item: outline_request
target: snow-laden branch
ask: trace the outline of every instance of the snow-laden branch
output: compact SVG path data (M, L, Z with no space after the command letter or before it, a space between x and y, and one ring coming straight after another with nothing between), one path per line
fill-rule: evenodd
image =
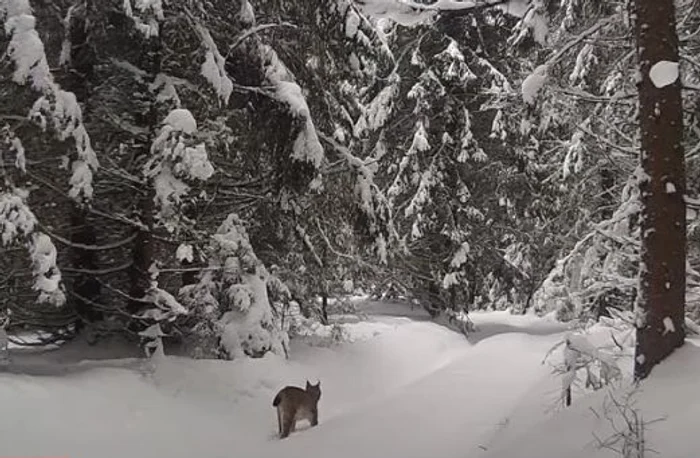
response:
M214 169L209 159L204 143L193 144L191 137L197 132L197 123L189 110L180 108L171 111L163 121L163 125L158 136L153 142L151 149L152 157L145 165L143 171L146 177L153 180L156 193L155 199L159 206L158 217L171 233L175 230L178 216L175 208L190 189L182 179L206 181L213 175Z
M239 46L248 38L264 30L278 27L282 27L299 28L294 24L286 22L277 23L260 24L246 30L237 37L236 38L233 44L230 45L227 53L226 58L227 60L232 51Z
M293 75L270 46L261 44L259 50L263 62L266 79L276 87L274 97L279 101L287 105L291 114L304 122L293 145L292 158L298 161L305 161L310 163L317 169L321 166L324 156L324 150L319 140L317 131L314 123L305 97L300 86L294 79Z
M413 26L435 18L441 14L448 14L452 16L466 15L478 9L489 8L510 3L514 0L437 0L432 3L423 3L413 0L354 0L362 12L369 16L381 19L388 19L405 26Z
M73 162L69 196L76 200L90 200L93 194L92 177L99 164L88 134L82 120L82 110L74 94L61 89L54 79L49 67L42 40L35 28L36 19L33 15L29 0L2 0L0 4L0 17L4 18L5 33L11 38L6 52L14 63L13 81L21 86L31 81L32 88L43 95L34 103L30 113L30 118L36 121L45 130L50 122L61 140L73 138L77 154L77 160Z
M566 54L579 44L605 27L616 22L619 18L614 15L600 20L590 27L583 31L564 45L549 57L545 63L535 68L534 72L525 79L522 84L522 95L525 102L529 104L534 104L538 92L543 88L547 81L549 69L559 62L562 58Z
M39 292L38 302L60 306L65 303L65 295L61 286L62 275L56 263L57 251L49 236L37 230L38 222L36 217L26 203L28 192L20 189L0 192L0 236L3 247L21 240L26 241L33 268L34 284L33 289Z
M226 59L220 52L213 38L210 33L205 27L198 23L196 27L198 33L206 50L205 62L202 64L201 73L204 77L211 85L224 104L228 104L229 99L233 90L233 83L225 68Z
M123 8L126 16L132 19L138 31L148 38L158 36L159 32L159 22L164 19L163 4L162 0L136 0L135 5L139 13L134 12L131 0L123 0Z

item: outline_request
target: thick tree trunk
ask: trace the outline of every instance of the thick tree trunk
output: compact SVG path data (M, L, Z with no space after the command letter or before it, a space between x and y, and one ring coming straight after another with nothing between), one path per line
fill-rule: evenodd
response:
M93 305L98 302L101 292L101 286L99 282L91 272L99 269L97 251L84 249L79 245L96 245L97 237L95 227L89 220L85 205L74 202L71 209L71 216L70 239L77 245L71 246L71 259L73 268L79 270L72 285L74 294L71 301L79 317L76 325L79 330L85 322L92 322L101 320L103 316L102 312ZM94 67L96 60L93 50L90 44L90 34L89 24L84 17L92 6L89 0L85 5L85 11L72 16L69 30L71 47L69 69L62 84L68 90L74 93L78 101L82 105L83 121L88 123L90 114L90 102L91 93L90 89L94 75Z
M645 175L640 184L642 204L642 245L639 294L637 304L637 336L635 366L635 378L640 379L647 377L654 366L663 360L684 342L685 253L686 237L684 193L685 186L684 158L681 144L683 132L680 77L666 86L658 78L655 83L650 73L661 61L679 63L678 41L673 0L636 0L637 23L636 29L641 78L639 89L641 136L641 163ZM667 69L673 66L661 63Z

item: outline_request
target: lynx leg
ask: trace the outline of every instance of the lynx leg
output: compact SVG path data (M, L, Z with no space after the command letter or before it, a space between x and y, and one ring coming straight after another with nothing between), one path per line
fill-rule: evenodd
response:
M288 437L293 427L295 419L295 414L292 412L286 411L283 416L282 425L282 429L281 438L285 438Z
M277 410L278 428L278 434L281 435L282 433L282 412L280 406L278 406L276 410Z
M311 426L313 427L318 425L318 409L316 408L315 407L312 411Z

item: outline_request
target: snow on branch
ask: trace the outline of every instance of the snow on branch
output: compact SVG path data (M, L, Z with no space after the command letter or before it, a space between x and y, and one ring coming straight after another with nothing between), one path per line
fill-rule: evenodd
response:
M390 117L395 107L395 101L399 94L401 79L395 71L388 78L388 84L369 102L367 106L362 106L362 113L355 124L353 128L355 136L360 137L366 133L376 131L384 126Z
M182 315L187 315L188 311L174 296L159 287L157 281L152 281L150 287L147 291L143 300L154 305L154 308L149 309L142 313L140 317L153 320L157 322L168 321L172 321Z
M199 315L208 324L201 329L212 329L217 338L213 339L229 359L247 356L259 357L270 351L277 354L285 354L288 337L274 313L268 294L268 289L280 288L279 280L269 273L254 251L243 221L235 214L230 214L222 223L212 237L208 249L209 269L203 272L197 284L185 286L180 290L180 295L193 313Z
M433 19L439 15L447 13L454 16L469 14L473 10L492 7L511 3L513 0L436 0L431 3L424 3L414 0L354 0L364 14L380 19L389 19L399 24L410 27Z
M202 76L208 81L223 103L228 104L229 99L233 91L233 83L226 72L225 65L226 60L219 51L217 46L209 31L199 23L196 28L199 35L206 50L205 59L201 69Z
M3 247L22 239L26 241L32 264L34 281L33 289L39 292L38 302L62 306L66 299L61 284L61 273L56 263L57 251L49 236L36 230L38 223L36 217L27 205L28 191L16 188L9 191L3 191L0 195L0 233Z
M162 0L135 0L135 5L139 13L135 13L132 4L132 0L123 0L123 8L126 16L132 19L138 31L142 33L145 37L149 38L158 36L159 32L159 21L163 20L164 16Z
M378 170L378 162L385 153L381 140L377 145L373 154L365 159L355 156L347 147L340 144L330 137L320 133L321 138L334 148L343 158L347 164L356 174L356 179L354 190L359 202L360 209L368 217L370 233L375 235L375 244L381 262L386 263L387 259L387 242L380 230L380 223L386 225L392 235L396 235L392 225L392 212L387 198L375 182L375 175ZM319 231L324 234L319 225Z
M525 78L522 84L522 95L525 102L529 104L534 104L537 94L546 84L549 70L557 63L570 51L589 37L596 34L602 29L607 26L614 23L618 18L614 15L610 17L602 19L576 36L550 56L545 63L535 68L532 74ZM583 54L579 53L576 60L576 68L569 78L573 81L581 78L582 66L587 56L585 52ZM584 48L587 52L590 48Z
M43 44L35 27L36 21L28 0L2 0L0 4L0 16L4 17L5 33L11 37L7 50L7 54L15 64L15 70L13 74L13 82L23 85L30 81L33 88L43 95L34 103L29 116L45 130L50 121L62 141L72 136L74 141L78 158L73 164L73 172L70 182L69 196L77 200L90 200L93 194L92 175L99 165L88 134L82 120L82 111L74 94L61 89L54 79L50 71Z
M21 141L10 128L7 124L0 130L0 139L6 146L9 151L15 154L14 166L23 173L26 173L26 158L24 146Z
M187 109L173 109L164 120L163 125L158 136L153 142L151 149L152 157L144 166L144 175L154 180L156 195L155 199L160 208L158 215L159 219L165 223L167 229L172 232L176 229L177 212L176 207L189 190L189 186L182 179L206 181L213 175L214 169L209 159L204 143L193 144L192 137L196 134L197 126L195 119Z
M324 156L324 151L319 139L306 99L300 86L295 82L292 74L270 46L262 44L259 49L264 63L265 76L275 87L275 98L288 106L292 115L303 121L303 126L294 143L292 156L294 160L310 162L317 169L321 166Z

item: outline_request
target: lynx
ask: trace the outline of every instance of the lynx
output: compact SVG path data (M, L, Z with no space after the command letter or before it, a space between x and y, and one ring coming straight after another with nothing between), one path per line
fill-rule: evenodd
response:
M312 385L307 381L305 390L298 387L288 386L279 391L275 397L272 406L277 408L277 413L279 433L281 439L288 437L290 433L294 431L297 422L304 419L309 421L312 427L318 425L318 403L321 396L320 380L316 385Z

